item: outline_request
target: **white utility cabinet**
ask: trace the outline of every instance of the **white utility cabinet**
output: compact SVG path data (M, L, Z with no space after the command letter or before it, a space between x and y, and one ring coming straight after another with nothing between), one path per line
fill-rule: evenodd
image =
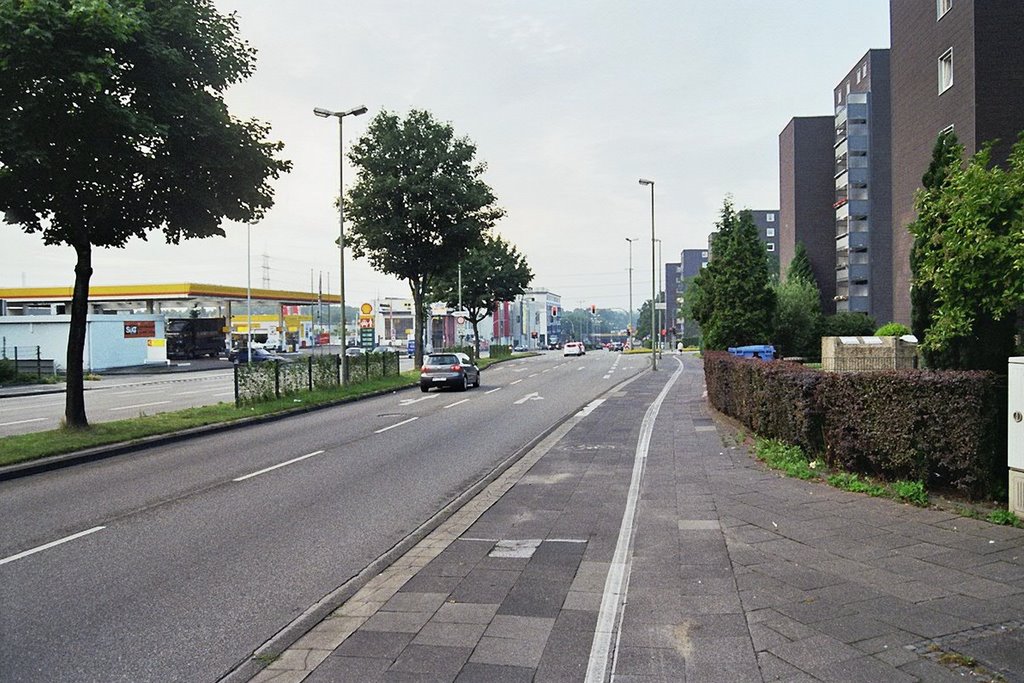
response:
M1007 456L1009 471L1009 509L1020 517L1024 517L1024 357L1010 357L1008 364L1008 409Z

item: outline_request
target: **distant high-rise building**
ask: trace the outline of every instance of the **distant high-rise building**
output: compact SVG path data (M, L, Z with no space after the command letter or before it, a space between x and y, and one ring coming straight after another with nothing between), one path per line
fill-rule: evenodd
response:
M1000 140L993 150L993 161L1003 163L1024 124L1024 3L1020 0L890 0L892 123L892 215L894 226L892 245L893 294L893 320L909 324L911 276L909 262L913 239L906 227L915 220L914 195L929 164L936 139L944 130L953 130L969 156L989 141Z
M797 242L806 248L813 273L820 289L822 310L827 314L835 311L835 214L834 205L835 133L833 116L793 117L779 135L780 167L779 252L782 274L793 258Z
M685 343L693 343L700 335L700 325L688 315L686 301L688 287L693 278L700 273L701 269L707 265L710 253L709 249L686 249L681 252L679 265L676 304L677 334L682 337Z
M889 50L877 49L868 51L834 89L835 119L835 307L837 312L857 311L866 313L882 324L892 319L891 198L891 160Z
M665 300L666 306L664 327L667 331L667 335L673 337L679 334L678 321L678 307L677 300L680 270L681 270L681 263L664 263L665 271Z
M780 266L779 251L779 209L768 209L766 210L751 210L753 220L758 229L760 239L764 244L769 257L771 270L774 274L778 275Z

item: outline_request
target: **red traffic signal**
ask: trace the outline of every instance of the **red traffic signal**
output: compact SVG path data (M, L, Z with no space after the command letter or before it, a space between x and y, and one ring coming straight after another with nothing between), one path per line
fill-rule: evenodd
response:
M551 313L552 317L557 317L558 313L558 307L556 306L552 306L551 309Z
M590 310L592 314L596 314L596 305L592 304L591 303Z

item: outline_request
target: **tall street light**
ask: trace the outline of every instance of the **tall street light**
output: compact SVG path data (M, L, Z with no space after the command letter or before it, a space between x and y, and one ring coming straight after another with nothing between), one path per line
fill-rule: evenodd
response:
M631 238L627 237L625 238L629 245L629 267L628 271L629 277L629 330L629 339L631 342L634 331L633 328L633 312L632 289L632 244L634 241L638 241L639 238Z
M662 257L662 240L658 237L655 241L657 242L657 276L658 280L657 289L658 293L663 294L662 279L663 270ZM663 320L664 315L661 313L661 309L657 309L658 311L657 315L658 325L657 323L659 349L662 345L662 330L664 329Z
M341 349L340 361L341 365L341 378L342 384L347 383L347 340L345 298L345 286L344 267L345 263L344 204L344 190L343 181L344 161L343 128L342 124L344 116L357 116L367 113L367 108L364 104L346 111L334 111L317 107L313 111L316 116L322 118L337 117L339 125L339 265L340 274L339 289L340 309Z
M655 217L654 190L655 182L652 180L640 178L638 184L645 185L649 185L651 190L651 275L652 279L651 316L651 336L652 358L652 371L657 371L657 354L655 346L655 313L654 309L655 303L655 238Z

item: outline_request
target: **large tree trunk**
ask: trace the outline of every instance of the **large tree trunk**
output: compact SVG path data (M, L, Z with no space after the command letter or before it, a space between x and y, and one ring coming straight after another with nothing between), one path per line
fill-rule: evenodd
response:
M81 429L88 427L84 401L84 381L83 364L87 324L89 284L92 273L91 260L91 245L87 240L83 243L73 245L77 254L77 262L75 268L75 281L71 309L71 316L66 359L66 394L65 423L68 428Z
M415 341L414 366L417 370L423 366L423 352L425 347L424 332L424 317L423 302L424 296L417 282L410 281L410 289L412 294L414 306L414 333Z

